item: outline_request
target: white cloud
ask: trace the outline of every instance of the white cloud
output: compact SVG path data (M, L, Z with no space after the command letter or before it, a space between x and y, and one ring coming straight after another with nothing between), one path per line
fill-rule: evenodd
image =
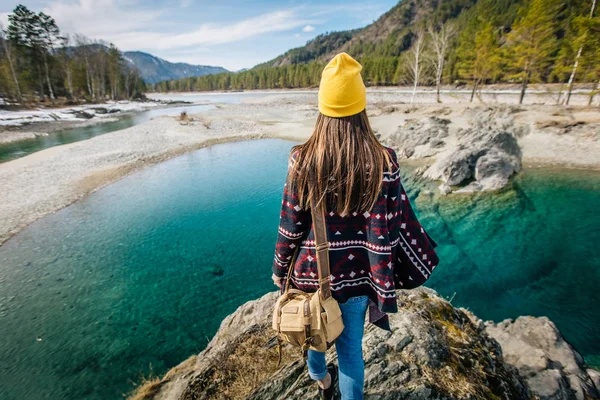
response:
M297 38L300 37L300 34L296 33L294 36Z
M62 31L74 33L80 33L93 38L102 39L113 42L121 35L145 28L153 23L163 14L162 10L144 8L141 2L134 0L93 0L63 1L59 0L52 3L43 11L54 17Z
M271 12L226 24L208 23L201 23L194 29L176 31L172 26L164 27L169 20L169 9L151 9L146 7L141 0L55 0L43 11L54 17L63 32L80 33L95 39L101 39L113 43L123 50L144 50L181 48L222 44L245 40L262 34L286 31L304 26L313 21L300 17L298 8L280 10ZM182 0L182 6L190 0Z
M196 45L213 45L234 42L244 40L265 33L279 32L294 29L307 23L307 21L299 17L294 9L287 9L264 14L243 20L227 25L208 23L202 24L195 30L191 32L167 36L163 35L155 38L154 47L159 48L186 47Z
M301 30L304 32L311 32L315 30L315 27L311 25L307 25Z

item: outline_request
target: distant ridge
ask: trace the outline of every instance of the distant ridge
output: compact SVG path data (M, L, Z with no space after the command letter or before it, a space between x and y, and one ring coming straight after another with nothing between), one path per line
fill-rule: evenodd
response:
M176 79L228 72L225 68L217 66L195 65L184 63L173 63L147 53L139 51L127 51L123 53L123 58L138 69L145 82L151 84L166 80Z
M305 45L289 50L276 58L258 65L257 67L275 67L316 61L324 63L331 59L335 54L344 51L357 58L366 57L397 57L410 47L416 26L426 21L436 23L441 23L455 19L481 0L405 0L398 3L372 23L362 28L350 30L325 33L317 36ZM499 3L521 3L523 0L498 0Z

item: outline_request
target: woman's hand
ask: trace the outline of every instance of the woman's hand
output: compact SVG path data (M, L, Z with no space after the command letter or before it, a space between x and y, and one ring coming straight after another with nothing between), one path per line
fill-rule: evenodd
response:
M284 278L276 276L274 273L272 276L272 279L275 285L281 289L282 287L283 282Z

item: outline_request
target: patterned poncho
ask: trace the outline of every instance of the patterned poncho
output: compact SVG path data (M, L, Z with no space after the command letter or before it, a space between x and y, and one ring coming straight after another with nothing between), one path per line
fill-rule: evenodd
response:
M330 248L330 280L333 297L339 302L344 302L350 297L366 295L370 298L369 321L385 329L389 329L386 313L398 311L395 290L400 288L409 289L419 286L427 280L438 263L438 258L434 249L436 245L419 223L401 183L399 167L395 152L388 148L393 162L392 170L384 172L382 190L372 211L361 213L355 212L348 216L340 216L327 207L326 218L327 235ZM310 209L302 209L298 204L297 194L291 188L289 178L284 187L278 237L272 273L280 277L285 277L297 246L301 246L293 267L292 286L306 292L315 292L318 288L316 250ZM295 161L294 154L290 159L290 169Z

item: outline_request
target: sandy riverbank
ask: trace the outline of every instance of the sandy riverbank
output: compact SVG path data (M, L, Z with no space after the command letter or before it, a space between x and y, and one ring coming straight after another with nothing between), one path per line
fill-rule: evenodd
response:
M194 115L192 122L181 122L173 117L160 117L130 128L102 135L89 140L52 148L12 161L0 164L0 183L3 197L0 203L0 244L38 218L67 206L99 188L111 183L132 172L193 150L221 142L271 137L304 140L311 134L316 114L316 92L290 95L282 94L249 99L241 104L220 104L217 108ZM524 163L600 169L600 116L596 108L528 105L512 109L515 122L527 128L519 138ZM487 106L466 104L404 104L404 96L387 93L369 93L369 113L374 130L384 139L392 135L409 121L434 116L450 120L447 147L458 143L454 138L470 125L470 119ZM424 151L423 160L432 159Z

